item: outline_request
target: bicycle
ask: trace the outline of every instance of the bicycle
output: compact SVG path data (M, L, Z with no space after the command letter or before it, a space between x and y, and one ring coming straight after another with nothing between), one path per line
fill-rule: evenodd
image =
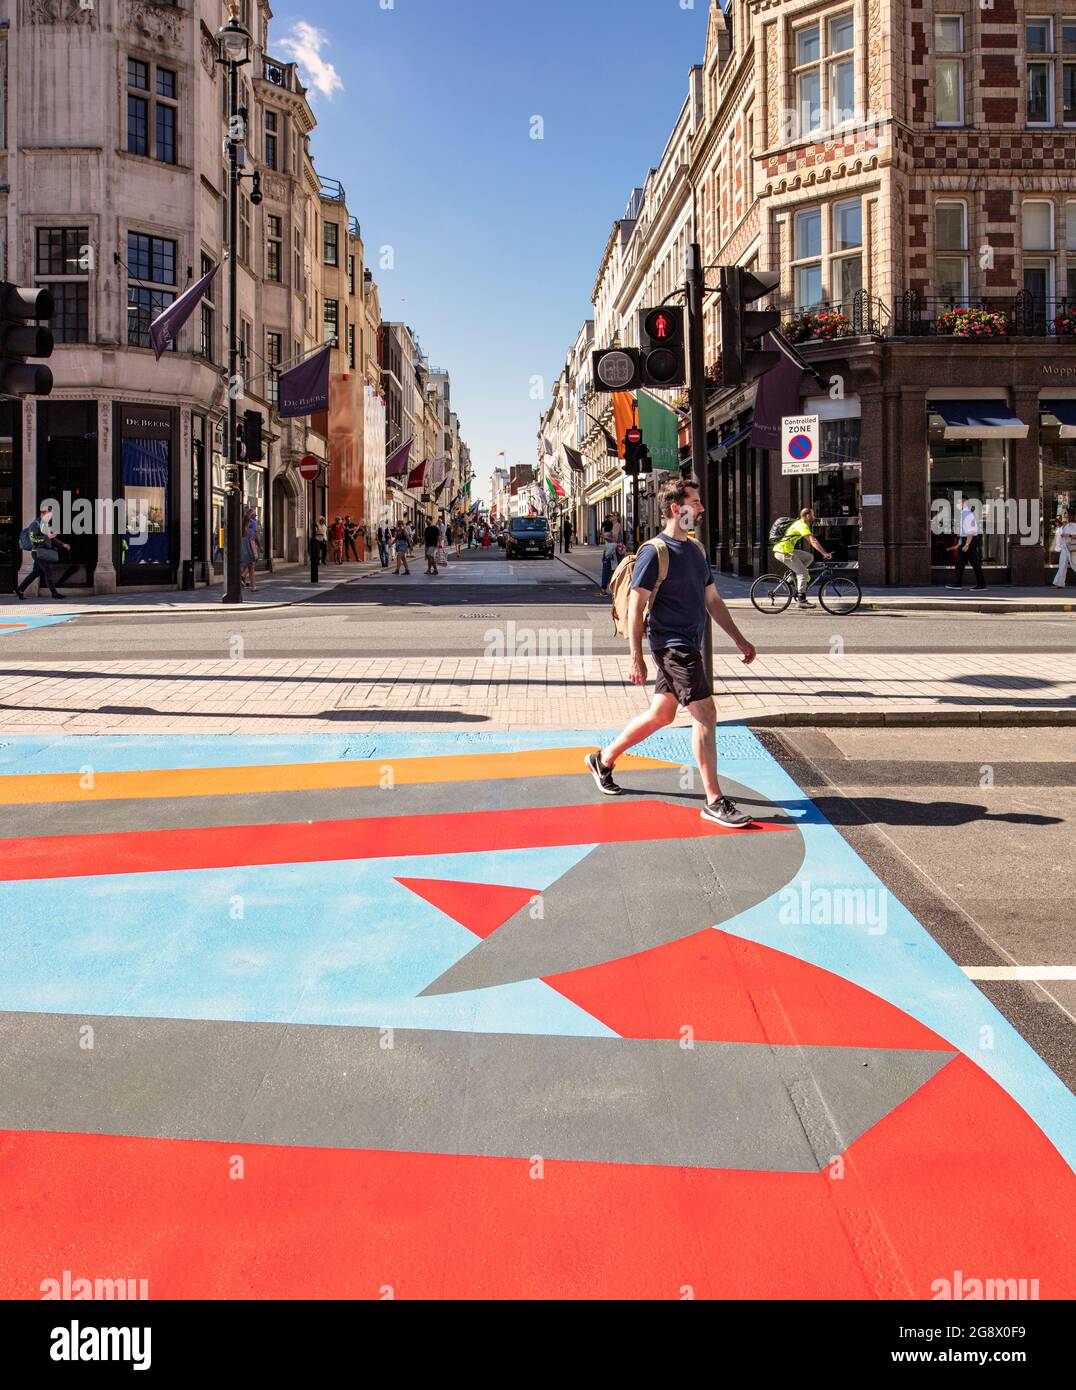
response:
M824 610L835 616L848 616L858 609L862 601L862 591L858 580L852 572L836 570L831 564L827 564L809 577L806 593L817 583L819 601ZM764 614L781 613L787 610L796 595L796 577L789 569L782 574L765 574L756 579L751 589L750 598L756 610Z

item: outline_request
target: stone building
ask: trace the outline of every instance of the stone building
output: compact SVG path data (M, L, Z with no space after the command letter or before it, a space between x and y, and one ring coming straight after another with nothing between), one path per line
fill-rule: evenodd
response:
M1038 586L1055 565L1049 547L1058 510L1076 495L1076 196L1071 171L1076 139L1076 22L1062 5L868 0L834 3L733 1L727 13L713 5L704 64L704 123L693 144L692 168L705 264L738 263L782 272L780 304L791 335L819 377L805 376L798 409L821 417L821 469L814 476L784 477L777 453L750 447L755 389L715 391L708 416L708 445L714 460L712 521L717 557L724 568L748 575L765 562L768 520L811 502L819 513L822 539L869 583L924 584L944 578L951 564L950 520L957 496L980 504L990 582ZM716 299L707 314L708 360L719 356Z
M80 569L72 578L99 591L219 581L223 571L224 437L227 309L227 180L223 151L228 95L214 35L227 16L221 0L93 0L0 0L0 179L0 274L16 283L49 285L56 300L53 392L48 398L0 403L0 588L9 587L23 558L16 548L18 531L41 497L131 501L147 506L151 531L143 546L106 530L74 539ZM267 563L296 563L305 557L309 495L295 468L305 453L330 458L328 419L281 421L276 413L278 370L322 343L334 300L341 330L333 377L356 382L346 468L335 458L317 503L324 512L334 490L355 515L366 516L363 462L367 402L380 423L379 382L366 375L376 361L377 297L362 265L361 237L334 185L321 183L309 147L315 119L294 65L272 58L266 0L244 0L240 17L253 36L252 63L240 69L240 102L247 110L247 170L261 173L263 202L255 206L250 180L242 182L237 249L241 394L238 411L258 410L265 423L266 460L244 468L245 502L259 517ZM214 263L222 268L172 349L157 363L149 343L149 322ZM336 225L336 262L325 262Z

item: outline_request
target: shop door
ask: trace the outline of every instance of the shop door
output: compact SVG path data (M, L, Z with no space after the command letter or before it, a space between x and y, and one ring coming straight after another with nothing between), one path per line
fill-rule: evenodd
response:
M55 524L70 548L70 563L82 567L66 580L67 584L92 585L98 550L95 522L87 523L87 518L94 516L98 494L98 455L97 406L95 402L43 402L38 405L37 498L30 506L34 508L47 498L59 505Z
M19 427L20 419L18 407L11 402L0 402L0 592L11 592L16 584L22 558L17 541L23 525L23 511L21 499L21 448Z

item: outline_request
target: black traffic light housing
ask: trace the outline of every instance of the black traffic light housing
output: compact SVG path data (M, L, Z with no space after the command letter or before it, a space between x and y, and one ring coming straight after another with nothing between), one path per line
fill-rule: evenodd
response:
M780 285L780 274L776 272L749 271L739 265L721 268L721 340L722 384L727 387L748 383L772 369L780 360L781 352L749 348L750 343L779 328L782 316L778 310L750 310L747 306L773 292Z
M597 349L592 355L592 368L595 391L608 392L631 391L643 384L639 350L631 348Z
M25 360L29 358L45 359L51 356L54 344L53 334L46 325L54 313L53 294L45 287L21 288L11 283L0 281L0 396L50 395L53 385L53 374L48 367Z
M241 430L241 437L244 448L244 463L262 463L265 457L263 435L264 417L259 410L246 410L244 414Z
M637 476L641 470L641 455L645 448L641 429L637 426L631 426L626 432L624 438L624 445L625 449L623 471L627 476Z
M683 306L664 306L640 311L640 357L641 385L658 389L685 385L687 381L686 348L684 324L685 312Z

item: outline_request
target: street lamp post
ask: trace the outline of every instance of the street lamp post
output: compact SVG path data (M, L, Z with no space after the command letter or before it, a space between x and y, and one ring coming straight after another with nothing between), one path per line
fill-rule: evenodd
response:
M238 419L238 333L237 238L238 232L239 150L245 139L245 117L240 114L238 69L250 61L252 37L239 21L239 5L232 2L229 7L229 19L217 34L220 55L217 61L227 69L228 93L228 133L226 143L229 179L228 198L229 251L228 278L229 323L228 328L228 403L225 531L225 587L223 598L224 604L240 604L242 600L241 568L242 522L242 479L239 465L237 429Z

